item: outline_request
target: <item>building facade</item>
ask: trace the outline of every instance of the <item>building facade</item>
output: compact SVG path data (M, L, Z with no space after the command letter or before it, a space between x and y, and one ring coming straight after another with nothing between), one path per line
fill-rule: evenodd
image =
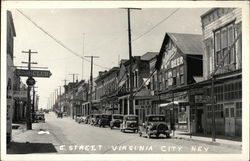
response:
M210 79L212 74L214 77L214 82L215 86L214 90L215 96L215 132L217 135L236 136L242 136L242 44L241 33L242 13L240 8L213 8L201 16L203 36L203 41L205 49L204 54L204 79ZM213 108L211 103L206 103L204 107L205 124L204 133L210 134L212 130L212 115L213 117L212 108ZM211 84L204 87L204 94L211 97Z
M129 60L121 63L120 68L120 70L118 76L118 95L120 114L126 115L130 114L134 114L138 115L139 121L140 123L144 122L145 118L146 115L151 114L151 100L150 102L151 95L149 87L149 80L150 74L149 61L158 54L154 52L149 52L141 56L137 56L133 57L133 59L132 64ZM133 109L129 107L129 99L130 95L129 93L130 89L129 72L128 73L131 64L132 66L133 90Z
M153 59L150 61L152 78L151 76L151 90L154 95L152 99L153 113L163 114L167 117L167 122L172 129L186 130L191 131L191 114L190 110L194 108L195 105L190 104L191 95L189 90L188 85L196 83L203 80L203 66L202 61L203 57L202 52L202 36L200 35L189 34L171 33L166 33L157 59Z
M103 72L99 72L99 75L96 80L96 95L97 99L100 99L101 109L100 109L102 113L106 113L110 114L119 113L118 102L117 92L118 86L118 75L119 69L118 67L114 67L108 71Z
M6 92L7 90L7 102L6 100L7 105L6 109L7 115L7 121L6 119L7 126L6 124L7 130L6 128L7 133L6 135L7 143L9 143L11 139L12 133L12 123L14 106L13 87L15 83L14 76L14 65L13 61L14 53L13 51L14 47L14 38L16 35L15 28L11 12L9 11L7 11L7 29L6 33L7 33L6 49L7 49L6 53L7 59L6 57L7 63L7 75L6 79L7 85Z

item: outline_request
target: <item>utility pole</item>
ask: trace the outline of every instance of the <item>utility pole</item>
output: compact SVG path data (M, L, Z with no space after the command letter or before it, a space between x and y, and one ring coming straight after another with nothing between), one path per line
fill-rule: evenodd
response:
M85 33L83 33L83 51L82 64L82 79L83 81L84 71L84 45Z
M68 74L73 76L73 95L72 106L73 104L72 111L72 117L74 120L75 112L75 76L80 74L72 73L74 74Z
M90 103L89 110L91 115L92 111L92 95L93 81L93 58L99 58L99 56L84 56L90 58L91 58L91 66L90 81L90 97L89 101L90 99Z
M133 82L132 67L133 63L132 58L132 47L131 32L130 16L130 11L133 10L141 10L141 8L124 8L127 9L128 19L128 37L129 53L129 60L130 64L129 68L130 88L129 106L129 114L134 114L133 99Z
M35 88L38 88L34 86L33 87L33 99L32 112L32 122L34 122L35 106Z
M61 86L59 86L59 106L60 112L62 112L61 101Z
M27 102L28 104L26 112L27 128L27 130L32 130L31 112L31 99L30 97L31 85L28 85L27 92ZM30 73L31 68L31 64L38 64L35 62L31 62L31 54L37 53L39 52L32 52L29 48L29 51L22 51L22 53L28 53L28 62L21 62L23 63L27 63L28 65L29 74L29 78L27 79L32 78L31 75L31 71Z
M66 110L66 84L68 80L65 79L61 81L64 81L64 107L63 112L67 111Z

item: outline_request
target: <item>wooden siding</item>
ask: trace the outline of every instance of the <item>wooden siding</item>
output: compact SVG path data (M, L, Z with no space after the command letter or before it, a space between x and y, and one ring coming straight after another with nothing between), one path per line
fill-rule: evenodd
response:
M205 17L202 18L203 33L204 53L204 60L206 61L203 61L204 73L204 78L207 79L208 79L211 73L214 69L214 38L213 31L235 20L235 24L237 24L241 22L242 20L242 12L241 8L237 8L232 10L218 18L214 18L214 20L209 22L210 23L205 22ZM209 14L205 16L208 16L214 14L220 10L222 10L223 9L220 9L216 10L212 11L214 12L209 12ZM240 51L239 51L235 54L239 54L241 55ZM239 66L238 64L239 67L237 68L241 67L241 65ZM238 43L236 43L236 47Z

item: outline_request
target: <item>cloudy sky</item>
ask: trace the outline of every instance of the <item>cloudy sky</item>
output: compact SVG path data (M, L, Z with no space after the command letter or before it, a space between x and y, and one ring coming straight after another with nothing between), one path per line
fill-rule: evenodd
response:
M79 55L83 55L87 56L94 55L100 57L93 61L98 65L94 65L94 70L93 74L95 78L99 71L107 70L118 65L119 59L128 59L128 44L127 21L127 11L123 9L114 8L112 9L20 9L19 11L15 9L10 10L13 16L16 33L14 49L15 54L14 65L23 65L20 61L27 61L27 55L20 52L27 50L37 51L38 54L32 54L32 61L39 63L32 66L48 67L52 74L51 78L36 78L37 82L37 92L40 97L39 107L46 108L48 99L55 90L64 85L63 78L72 81L72 73L78 73L78 79L89 79L90 73L90 62L84 61L84 73L82 76L82 60L61 46L54 40L43 32L39 27L61 42L75 53ZM201 34L201 27L200 16L209 9L208 8L184 9L168 8L146 9L142 8L142 10L135 10L131 11L131 17L132 39L133 55L142 55L148 51L159 52L164 36L166 32ZM36 22L36 27L31 21ZM25 83L26 78L22 79ZM24 15L19 12L20 10Z

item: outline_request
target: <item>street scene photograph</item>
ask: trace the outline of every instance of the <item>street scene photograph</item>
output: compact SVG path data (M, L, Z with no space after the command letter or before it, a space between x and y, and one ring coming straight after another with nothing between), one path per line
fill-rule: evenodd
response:
M6 99L6 113L2 113L5 117L5 147L7 156L37 154L45 155L50 154L242 154L244 142L243 137L244 130L243 121L243 93L242 86L249 88L243 82L242 77L245 55L250 53L243 53L243 8L236 5L228 7L170 7L141 7L125 6L109 8L80 8L40 8L10 7L3 12L5 36L6 42L2 48L4 55L6 77L2 78L6 83L4 95Z

